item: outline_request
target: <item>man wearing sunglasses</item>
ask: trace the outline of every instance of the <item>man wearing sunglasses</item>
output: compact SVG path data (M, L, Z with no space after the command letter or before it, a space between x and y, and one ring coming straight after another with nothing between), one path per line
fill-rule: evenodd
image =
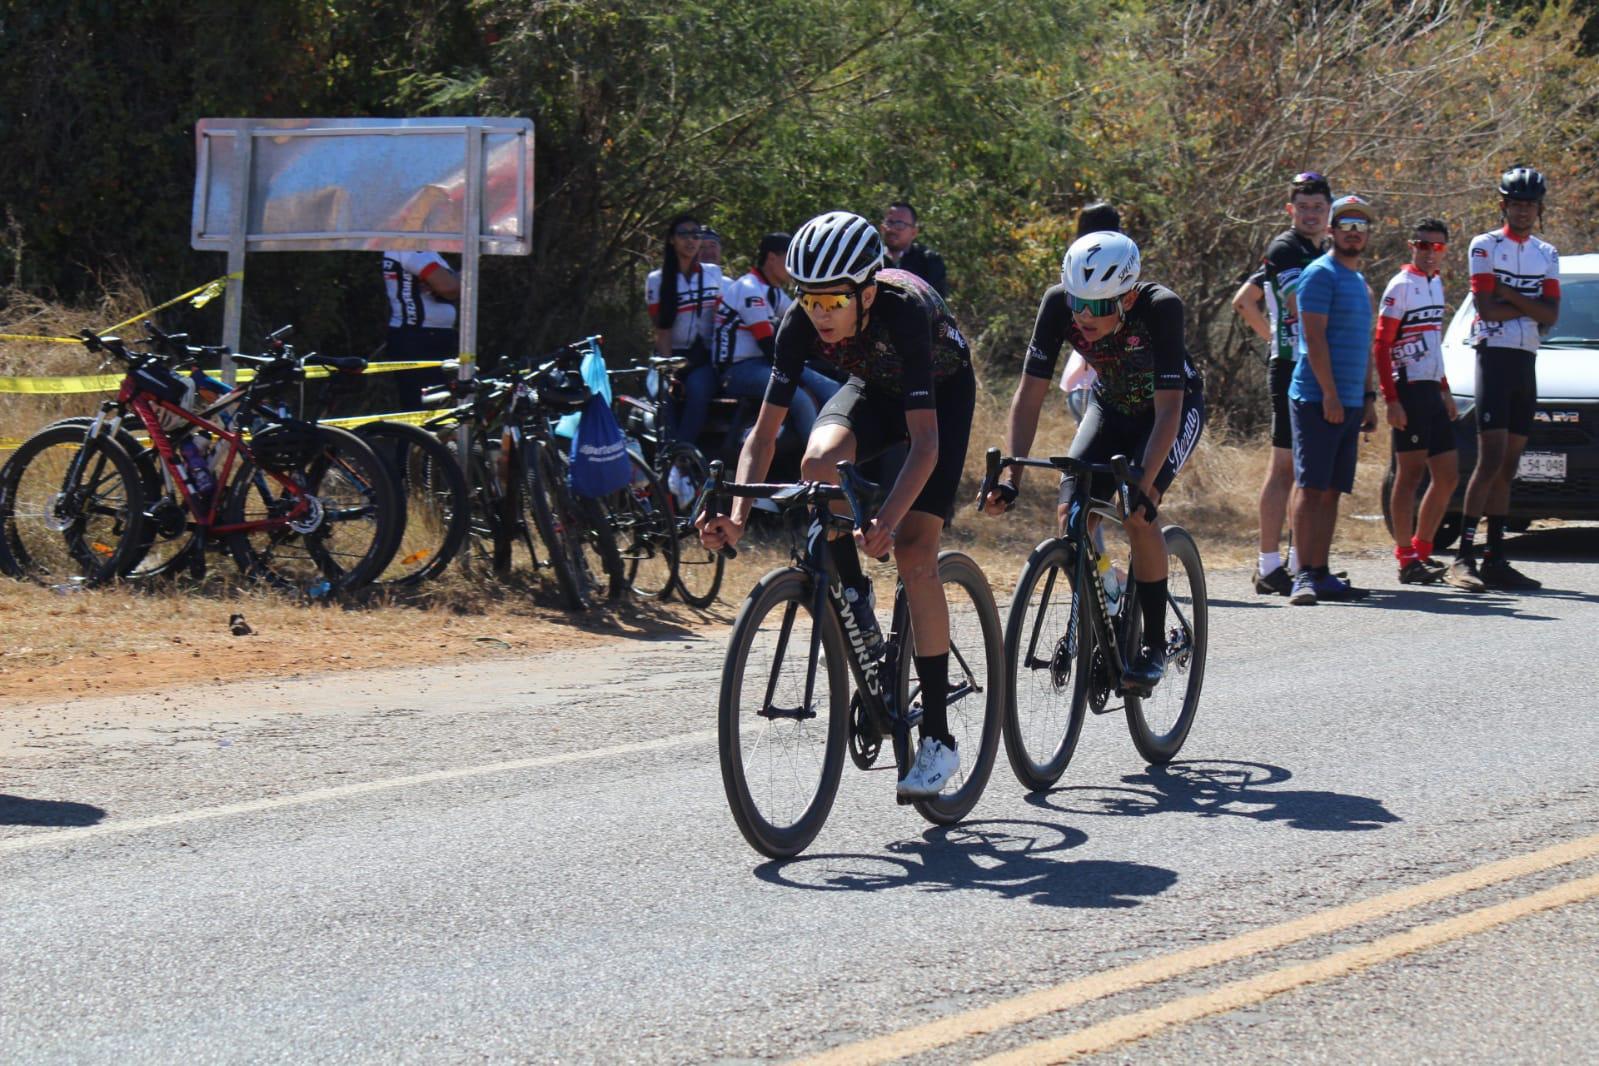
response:
M1412 258L1390 279L1382 296L1372 353L1386 409L1396 467L1390 498L1391 525L1401 584L1431 584L1444 576L1448 568L1431 560L1432 542L1459 479L1453 424L1457 411L1444 372L1440 339L1445 307L1443 286L1439 271L1447 247L1448 227L1441 219L1423 218L1416 223L1409 243ZM1430 474L1430 483L1417 510L1416 495L1424 469ZM1458 586L1481 592L1481 581Z
M1298 567L1297 552L1291 550L1285 566L1280 550L1283 527L1287 521L1293 492L1292 433L1289 411L1288 391L1298 357L1300 322L1297 290L1302 270L1325 251L1331 191L1327 178L1314 171L1294 175L1286 208L1291 225L1268 244L1262 258L1262 294L1266 312L1263 319L1250 305L1234 300L1234 308L1269 343L1268 384L1271 402L1271 454L1259 501L1260 526L1259 557L1253 579L1256 593L1283 595L1291 593L1292 576Z
M1353 489L1360 433L1377 427L1372 369L1372 297L1360 267L1374 216L1368 203L1357 195L1338 198L1331 207L1333 248L1304 269L1297 284L1297 300L1301 322L1298 360L1289 389L1295 480L1299 492L1293 506L1292 523L1300 561L1289 600L1298 606L1361 599L1367 594L1330 573L1328 562L1340 495Z
M917 758L896 791L905 798L937 795L958 771L959 759L948 722L949 619L937 561L942 530L952 514L967 449L976 389L968 345L941 297L925 280L904 270L883 269L883 242L876 228L861 216L836 210L809 220L792 238L785 261L800 293L777 329L775 361L763 405L740 453L738 481L761 481L770 467L775 440L807 363L814 360L848 375L848 380L824 406L811 434L801 468L804 479L837 483L837 462L865 460L900 442L909 441L909 453L887 497L867 528L832 543L840 584L832 589L850 645L879 651L883 643L856 545L875 558L892 551L909 603L923 712ZM701 542L712 551L740 540L752 503L739 498L727 516L701 517Z
M1543 331L1555 324L1560 307L1559 258L1555 248L1532 233L1541 220L1547 185L1539 170L1517 163L1501 176L1499 188L1503 226L1472 238L1468 258L1475 317L1470 328L1470 343L1478 350L1475 401L1478 431L1478 459L1466 489L1460 546L1449 576L1451 585L1474 577L1491 589L1532 590L1542 584L1509 565L1503 548L1512 485L1532 427L1537 393L1535 360ZM1480 569L1476 563L1475 540L1479 518L1487 515L1487 540Z
M1168 556L1154 510L1197 444L1204 425L1203 383L1186 350L1182 300L1162 285L1140 281L1141 262L1137 244L1120 232L1098 232L1079 237L1069 248L1062 263L1061 283L1045 291L1011 408L1005 442L1007 454L1026 455L1032 447L1041 410L1062 346L1068 342L1096 372L1092 396L1068 454L1086 462L1103 463L1120 453L1135 458L1143 471L1125 525L1131 551L1145 643L1133 656L1124 675L1124 683L1146 688L1163 678ZM1020 468L1007 469L990 497L979 502L990 516L1008 511L1019 494ZM1062 477L1057 515L1064 530L1075 488L1073 477ZM1115 489L1109 484L1093 487L1094 495L1106 499Z

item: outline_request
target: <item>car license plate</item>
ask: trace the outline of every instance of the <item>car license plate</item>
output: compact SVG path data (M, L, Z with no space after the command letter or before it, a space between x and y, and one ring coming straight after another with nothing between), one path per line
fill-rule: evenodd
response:
M1563 453L1523 452L1516 479L1527 481L1548 481L1557 482L1566 480L1567 472L1567 455Z

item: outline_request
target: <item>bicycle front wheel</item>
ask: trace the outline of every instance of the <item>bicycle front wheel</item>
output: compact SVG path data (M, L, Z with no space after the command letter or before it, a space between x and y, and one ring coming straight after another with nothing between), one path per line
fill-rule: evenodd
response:
M968 814L978 801L990 777L1000 742L1005 704L1005 648L1000 619L986 576L969 556L949 549L939 555L939 574L949 608L949 685L947 705L950 732L956 742L961 765L937 796L914 803L918 811L935 824L953 824ZM913 671L914 632L903 597L897 597L896 611L904 614L896 620L894 631L909 634L899 657L900 673L898 681L903 706L910 706L919 694Z
M229 485L221 521L230 528L226 540L241 571L251 580L263 580L279 588L316 595L353 592L374 580L388 563L397 546L404 521L401 501L383 464L368 445L347 430L317 425L306 427L273 427L255 436L252 455L242 463Z
M622 585L620 558L604 511L596 501L576 497L568 488L566 462L549 443L531 439L525 449L527 502L534 521L549 550L550 562L568 607L576 611L591 608L621 593Z
M4 539L3 564L12 575L50 583L78 580L94 586L123 576L137 563L145 545L143 537L144 486L137 464L120 445L106 437L86 442L86 426L53 424L26 440L0 470L0 536Z
M1168 597L1165 640L1166 674L1147 699L1129 695L1124 706L1131 735L1139 754L1150 764L1164 764L1174 758L1182 747L1195 719L1203 682L1208 634L1208 611L1205 577L1196 543L1188 532L1175 525L1163 529L1168 561ZM1129 625L1132 635L1127 647L1136 648L1141 642L1142 614L1135 610ZM1128 606L1137 605L1134 596Z
M1005 633L1005 657L1008 679L1004 731L1008 759L1016 777L1030 792L1050 789L1064 772L1073 755L1086 716L1093 638L1086 616L1086 602L1074 595L1074 559L1067 540L1049 539L1035 547L1023 571L1009 608Z
M833 613L813 614L814 590L809 575L793 566L766 574L744 601L732 630L722 676L719 709L719 751L724 787L733 817L745 839L759 852L775 859L797 855L814 839L830 812L838 787L844 759L850 689L843 637ZM814 671L810 654L816 649Z

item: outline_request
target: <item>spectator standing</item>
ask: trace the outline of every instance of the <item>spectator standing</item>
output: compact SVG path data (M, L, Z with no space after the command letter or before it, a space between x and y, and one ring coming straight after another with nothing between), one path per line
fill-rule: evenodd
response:
M1270 460L1260 496L1260 540L1254 583L1257 593L1286 595L1291 591L1292 575L1301 565L1293 550L1285 567L1280 553L1282 529L1290 508L1294 484L1293 444L1288 395L1300 349L1300 322L1297 290L1302 270L1322 253L1331 198L1329 181L1318 172L1302 172L1292 179L1287 209L1292 225L1269 242L1262 258L1262 289L1269 329L1268 380L1272 406ZM1239 311L1252 326L1247 312Z
M1478 431L1478 458L1466 490L1460 548L1447 579L1456 586L1474 577L1491 589L1528 590L1542 587L1540 582L1514 569L1505 558L1504 539L1512 483L1532 427L1537 392L1535 360L1542 333L1557 322L1560 301L1559 266L1557 249L1532 233L1541 224L1547 184L1539 170L1517 163L1501 176L1499 187L1502 227L1474 237L1469 252L1470 284L1476 312L1469 339L1477 349L1476 408ZM1479 517L1487 515L1487 541L1480 570L1476 564L1475 538Z
M879 228L881 232L885 248L885 266L906 270L922 278L944 299L948 298L947 280L945 263L939 253L916 241L919 231L919 215L911 204L901 201L890 205Z
M683 214L674 218L666 227L660 268L650 273L646 281L646 304L655 329L656 348L658 355L684 357L688 363L680 378L684 396L678 407L675 434L681 439L693 443L703 429L709 404L715 393L717 380L711 357L711 341L715 309L724 284L720 267L699 262L702 227L693 215Z
M717 309L714 352L724 394L742 398L764 398L773 372L776 330L794 302L784 288L792 282L784 260L791 240L788 233L768 233L759 243L750 272L725 286ZM808 439L819 410L841 387L838 381L806 365L788 410L786 423L802 442Z
M459 276L438 253L426 251L387 250L382 253L382 270L390 311L385 347L386 358L393 361L443 360L458 357L457 308L460 290ZM428 388L445 383L445 375L435 368L396 372L395 385L401 410L420 410L422 393Z
M1423 218L1415 224L1410 242L1411 259L1388 283L1381 299L1372 353L1392 435L1395 470L1389 509L1400 583L1434 583L1444 576L1446 568L1432 561L1432 541L1460 478L1453 426L1457 411L1444 372L1440 340L1445 308L1444 287L1438 271L1447 248L1448 226L1441 219ZM1417 511L1416 495L1424 469L1430 474L1430 482ZM1460 586L1482 592L1481 583Z
M1376 428L1375 391L1372 386L1372 299L1360 266L1374 217L1368 202L1351 194L1332 204L1333 248L1304 268L1297 281L1297 305L1302 327L1297 361L1289 388L1293 466L1298 492L1291 517L1301 565L1294 578L1289 602L1299 605L1364 598L1365 593L1330 573L1328 562L1340 495L1353 490L1360 432Z

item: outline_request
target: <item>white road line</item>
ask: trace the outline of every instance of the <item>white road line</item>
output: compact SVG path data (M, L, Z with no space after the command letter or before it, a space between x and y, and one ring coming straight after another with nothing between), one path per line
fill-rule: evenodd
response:
M122 821L110 820L96 825L28 835L0 842L0 855L56 845L70 844L101 836L137 832L228 817L265 812L410 787L645 753L717 739L715 729L585 751L526 758L476 766L439 770L374 781L317 789L292 795L222 805Z

